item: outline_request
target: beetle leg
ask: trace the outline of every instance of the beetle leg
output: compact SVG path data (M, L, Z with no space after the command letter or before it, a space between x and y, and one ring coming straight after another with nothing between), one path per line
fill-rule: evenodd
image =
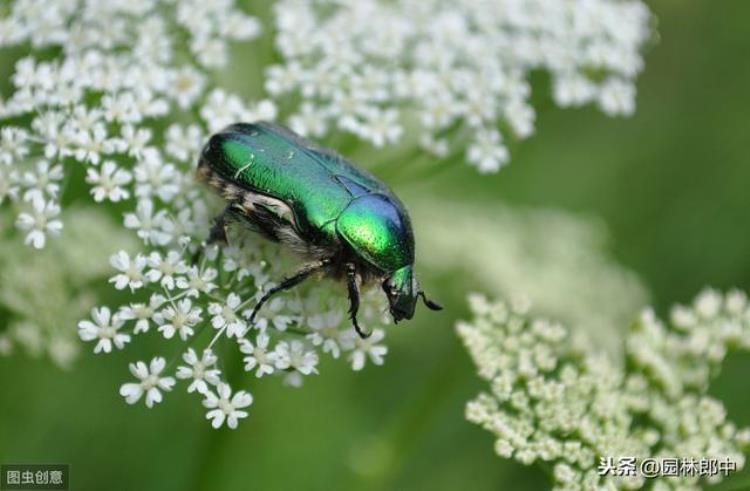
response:
M198 249L193 255L192 260L192 264L197 264L201 257L206 247L218 242L220 242L226 245L228 242L226 234L226 228L229 223L234 217L233 204L229 204L225 208L214 220L214 223L209 232L209 235L207 239L201 243Z
M214 223L209 233L209 236L206 241L206 246L219 242L224 244L228 244L226 233L226 227L233 217L235 204L228 204L219 216L215 218Z
M348 295L350 303L349 314L354 327L359 336L364 339L369 337L372 333L370 332L364 332L360 327L357 320L357 314L359 307L359 291L356 279L356 266L352 263L347 263L346 266L347 281Z
M253 309L249 319L249 323L252 327L256 316L261 307L274 295L279 292L290 289L299 284L311 275L329 265L331 261L329 258L323 260L314 262L304 266L291 276L287 278L264 294Z

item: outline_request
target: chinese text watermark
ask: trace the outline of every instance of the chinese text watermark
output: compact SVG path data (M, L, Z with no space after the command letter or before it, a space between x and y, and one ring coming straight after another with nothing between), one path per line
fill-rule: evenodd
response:
M634 457L625 456L620 458L608 457L600 457L598 472L600 476L609 476L632 477L641 476L646 478L665 477L712 477L720 474L725 476L737 470L737 462L729 458L679 458L675 457L647 458L638 459Z
M66 464L4 464L0 466L0 490L69 490L69 466Z

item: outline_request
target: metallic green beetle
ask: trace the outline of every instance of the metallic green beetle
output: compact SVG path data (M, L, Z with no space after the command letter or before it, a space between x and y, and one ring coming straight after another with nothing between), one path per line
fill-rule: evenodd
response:
M300 270L267 292L254 308L250 319L252 323L260 307L275 293L294 287L314 273L321 272L338 279L346 279L350 304L350 318L361 337L369 336L359 326L356 317L359 305L358 275L362 282L379 279L390 303L390 312L395 322L412 318L418 297L432 310L442 309L437 303L430 301L420 289L414 274L414 239L409 217L403 204L385 184L332 151L321 147L278 125L262 122L253 124L234 124L212 136L202 151L197 173L199 178L219 193L228 203L211 230L207 243L226 242L226 226L231 219L242 222L266 237L289 247L308 261Z

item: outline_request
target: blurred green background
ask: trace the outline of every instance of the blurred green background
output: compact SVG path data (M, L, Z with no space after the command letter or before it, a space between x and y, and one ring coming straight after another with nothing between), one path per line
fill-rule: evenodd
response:
M466 314L464 294L473 287L470 271L459 277L446 271L423 271L421 276L431 293L448 307L440 316L421 313L413 323L390 330L387 364L355 374L343 363L323 362L320 376L309 378L301 391L275 383L258 383L250 416L235 430L212 431L194 397L179 390L167 395L167 402L152 410L125 405L116 390L128 378L127 363L153 353L146 342L102 360L87 351L69 372L19 354L0 359L0 462L70 462L74 490L147 490L426 489L435 490L546 489L543 473L501 460L494 455L492 435L463 420L464 403L483 388L451 325ZM493 176L480 176L467 167L457 164L430 178L392 185L407 203L423 196L464 198L482 208L500 200L511 205L558 208L603 219L610 232L611 257L638 273L651 292L653 303L663 315L671 303L688 301L704 286L750 288L750 158L748 154L750 106L750 2L724 2L663 0L648 2L658 18L660 40L646 53L646 69L638 83L638 108L634 118L608 119L595 109L561 110L552 106L545 77L537 77L538 135L512 147L512 165ZM731 356L711 392L725 401L730 417L741 425L750 425L750 392L745 378L750 371L750 356ZM724 482L718 489L750 489L750 472L745 471ZM419 241L420 223L415 224L419 250L426 254L429 245Z

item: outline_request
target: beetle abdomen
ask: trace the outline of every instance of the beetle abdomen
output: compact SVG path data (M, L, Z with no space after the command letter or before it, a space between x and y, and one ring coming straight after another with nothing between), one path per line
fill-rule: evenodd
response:
M213 136L203 151L202 160L214 174L222 178L225 182L208 183L229 199L234 197L235 189L227 186L226 181L238 187L275 198L287 204L293 213L300 232L312 239L325 241L335 238L332 222L351 201L351 195L317 159L303 148L263 125L235 124Z
M284 202L276 198L245 189L222 177L201 160L197 174L199 180L206 183L212 188L225 200L233 205L237 216L254 230L262 234L267 238L281 243L297 254L308 260L318 260L331 256L331 247L321 247L311 242L301 235L294 214L289 206Z

